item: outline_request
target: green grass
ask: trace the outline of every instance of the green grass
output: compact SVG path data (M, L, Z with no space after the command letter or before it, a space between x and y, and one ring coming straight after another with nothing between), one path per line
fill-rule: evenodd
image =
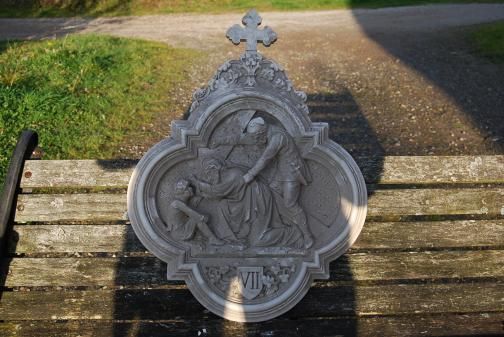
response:
M40 0L25 0L20 2L12 0L0 0L0 17L56 17L79 16L111 16L180 13L193 12L199 13L234 12L241 12L251 8L255 8L261 11L272 10L308 10L362 7L378 8L379 7L412 5L421 4L452 3L502 3L504 0L259 0L255 1L249 0L139 0Z
M132 137L142 126L150 122L156 113L170 110L169 90L186 82L185 69L200 55L193 50L175 49L160 43L92 35L76 35L61 39L35 42L0 42L0 183L1 187L8 161L21 130L28 127L39 132L39 145L45 152L44 159L99 158L111 158L125 137Z
M475 47L477 53L497 63L504 63L504 21L500 21L494 23L482 25L471 33L471 39Z

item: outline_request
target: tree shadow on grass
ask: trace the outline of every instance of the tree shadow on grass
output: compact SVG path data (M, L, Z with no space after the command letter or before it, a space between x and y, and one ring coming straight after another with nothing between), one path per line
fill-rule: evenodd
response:
M36 17L43 17L66 16L70 17L85 16L90 16L94 17L106 15L129 15L131 12L131 0L117 0L113 1L109 0L104 1L100 0L83 0L61 1L44 1L26 0L18 1L0 0L0 8L5 14L1 15L8 18L8 16L15 17L19 16Z
M7 50L9 47L9 42L7 41L0 41L0 54Z

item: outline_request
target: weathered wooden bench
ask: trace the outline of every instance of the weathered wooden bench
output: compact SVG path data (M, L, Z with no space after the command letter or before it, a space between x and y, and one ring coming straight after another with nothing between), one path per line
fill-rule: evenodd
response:
M316 282L307 295L294 309L279 318L262 323L244 324L227 321L208 312L193 297L182 282L166 281L164 264L147 252L136 238L128 223L126 213L126 189L135 161L65 160L29 160L19 167L20 178L2 263L4 276L0 307L0 336L226 336L245 335L280 336L391 335L503 335L504 313L504 156L472 156L438 157L411 157L357 158L369 187L369 213L364 229L358 241L347 254L331 264L331 279Z

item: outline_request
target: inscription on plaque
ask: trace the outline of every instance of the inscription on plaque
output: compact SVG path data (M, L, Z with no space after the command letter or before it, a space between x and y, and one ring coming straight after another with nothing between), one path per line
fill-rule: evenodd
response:
M263 280L263 267L239 267L237 271L238 271L239 280L241 291L242 296L247 299L250 300L258 296L262 290L263 286L262 280Z
M344 253L356 239L364 223L367 204L366 186L358 167L346 151L328 138L327 124L310 122L305 93L295 90L281 67L257 52L258 42L269 47L278 37L271 28L259 29L262 19L254 9L243 17L243 26L235 25L228 30L226 36L235 44L246 42L246 50L238 60L227 61L217 71L206 87L195 91L188 119L172 122L172 135L150 149L135 168L128 190L128 212L134 231L146 248L168 264L167 275L169 279L184 280L195 297L209 310L228 319L239 321L262 321L281 315L299 302L309 289L311 282L317 278L328 278L328 263Z

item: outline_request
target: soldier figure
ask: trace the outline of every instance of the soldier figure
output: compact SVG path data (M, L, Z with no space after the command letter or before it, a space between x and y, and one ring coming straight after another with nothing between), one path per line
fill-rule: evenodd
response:
M244 181L248 184L264 169L270 164L273 165L272 181L270 183L270 187L278 193L281 197L283 205L278 205L282 215L287 216L299 229L303 235L305 248L310 248L313 244L313 239L308 227L306 214L298 201L302 184L306 185L311 182L311 176L309 171L297 148L294 140L285 130L271 125L267 125L263 118L258 117L251 119L247 126L246 132L239 142L241 144L266 144L266 148L256 163L243 177Z

